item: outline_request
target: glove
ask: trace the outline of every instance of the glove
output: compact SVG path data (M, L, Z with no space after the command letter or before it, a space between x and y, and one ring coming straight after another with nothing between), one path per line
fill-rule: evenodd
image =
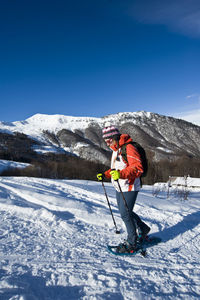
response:
M97 176L98 181L103 181L103 180L105 177L103 173L98 173Z
M113 180L118 181L116 180L120 179L120 172L116 170L112 170L110 173L111 177L112 175Z

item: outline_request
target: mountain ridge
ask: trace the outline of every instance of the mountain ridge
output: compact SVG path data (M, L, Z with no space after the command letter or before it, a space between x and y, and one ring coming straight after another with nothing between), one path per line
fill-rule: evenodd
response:
M140 143L144 148L153 153L152 159L156 161L164 159L173 160L183 155L194 157L200 157L200 126L194 124L186 121L169 116L166 116L150 112L141 111L137 112L121 112L101 117L79 117L56 114L52 115L42 114L36 114L22 121L8 122L0 122L0 133L14 134L19 133L24 134L34 140L39 144L34 149L39 151L39 148L52 146L50 151L64 151L88 160L101 162L109 165L110 153L102 138L102 128L108 123L117 126L121 133L127 133L135 140Z

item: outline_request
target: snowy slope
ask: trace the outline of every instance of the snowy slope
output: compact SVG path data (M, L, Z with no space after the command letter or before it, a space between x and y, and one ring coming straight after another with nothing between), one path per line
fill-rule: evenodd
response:
M0 159L0 173L5 170L12 168L26 168L26 167L31 165L27 163L21 163L13 161L4 160Z
M135 209L152 228L152 232L163 239L163 243L148 250L148 255L145 259L140 255L133 257L117 257L107 252L106 243L118 243L126 237L124 227L118 213L115 200L115 193L111 185L107 182L106 186L118 227L121 231L121 235L116 235L101 183L73 180L52 180L36 178L10 177L0 177L0 184L0 295L0 299L40 300L73 299L111 299L115 300L122 299L200 299L200 230L199 226L200 214L200 191L191 192L187 201L182 201L171 194L168 200L164 191L156 199L152 194L152 187L144 186L139 195Z
M19 121L8 123L0 122L0 130L8 132L21 132L27 135L33 136L39 140L41 139L41 137L43 130L48 130L54 133L56 133L64 128L70 130L74 131L76 129L83 129L87 128L88 124L88 123L97 122L101 122L101 118L80 117L76 117L61 115L51 115L41 114L37 114L23 121Z
M145 112L127 112L115 114L100 118L90 117L76 117L57 114L53 115L41 114L38 113L27 119L22 121L18 121L7 123L9 122L0 122L0 130L2 131L11 133L16 132L20 132L33 137L41 141L41 136L44 130L47 130L51 132L56 133L64 128L73 131L78 130L82 130L86 129L89 125L93 124L97 124L103 127L106 123L118 125L119 119L123 117L132 118L140 116L145 116L149 117L153 113ZM123 119L121 119L121 123L123 123Z

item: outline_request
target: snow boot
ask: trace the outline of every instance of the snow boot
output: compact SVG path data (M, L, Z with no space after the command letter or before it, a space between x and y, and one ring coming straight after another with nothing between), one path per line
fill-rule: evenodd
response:
M136 244L133 245L129 243L129 242L125 240L124 243L121 243L117 246L116 251L118 253L134 253L136 250Z
M149 233L151 228L147 225L145 223L145 225L141 230L140 232L139 230L138 239L139 243L142 243L147 237L148 233Z

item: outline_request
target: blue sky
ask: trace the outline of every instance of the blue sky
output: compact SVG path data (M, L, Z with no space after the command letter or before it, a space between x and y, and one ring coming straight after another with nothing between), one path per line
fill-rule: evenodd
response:
M0 1L0 96L1 104L0 121L10 121L23 120L37 113L100 117L113 113L144 110L167 115L187 114L189 112L200 112L200 0L171 0L165 1L151 0L72 0L39 0L11 0L9 1Z

